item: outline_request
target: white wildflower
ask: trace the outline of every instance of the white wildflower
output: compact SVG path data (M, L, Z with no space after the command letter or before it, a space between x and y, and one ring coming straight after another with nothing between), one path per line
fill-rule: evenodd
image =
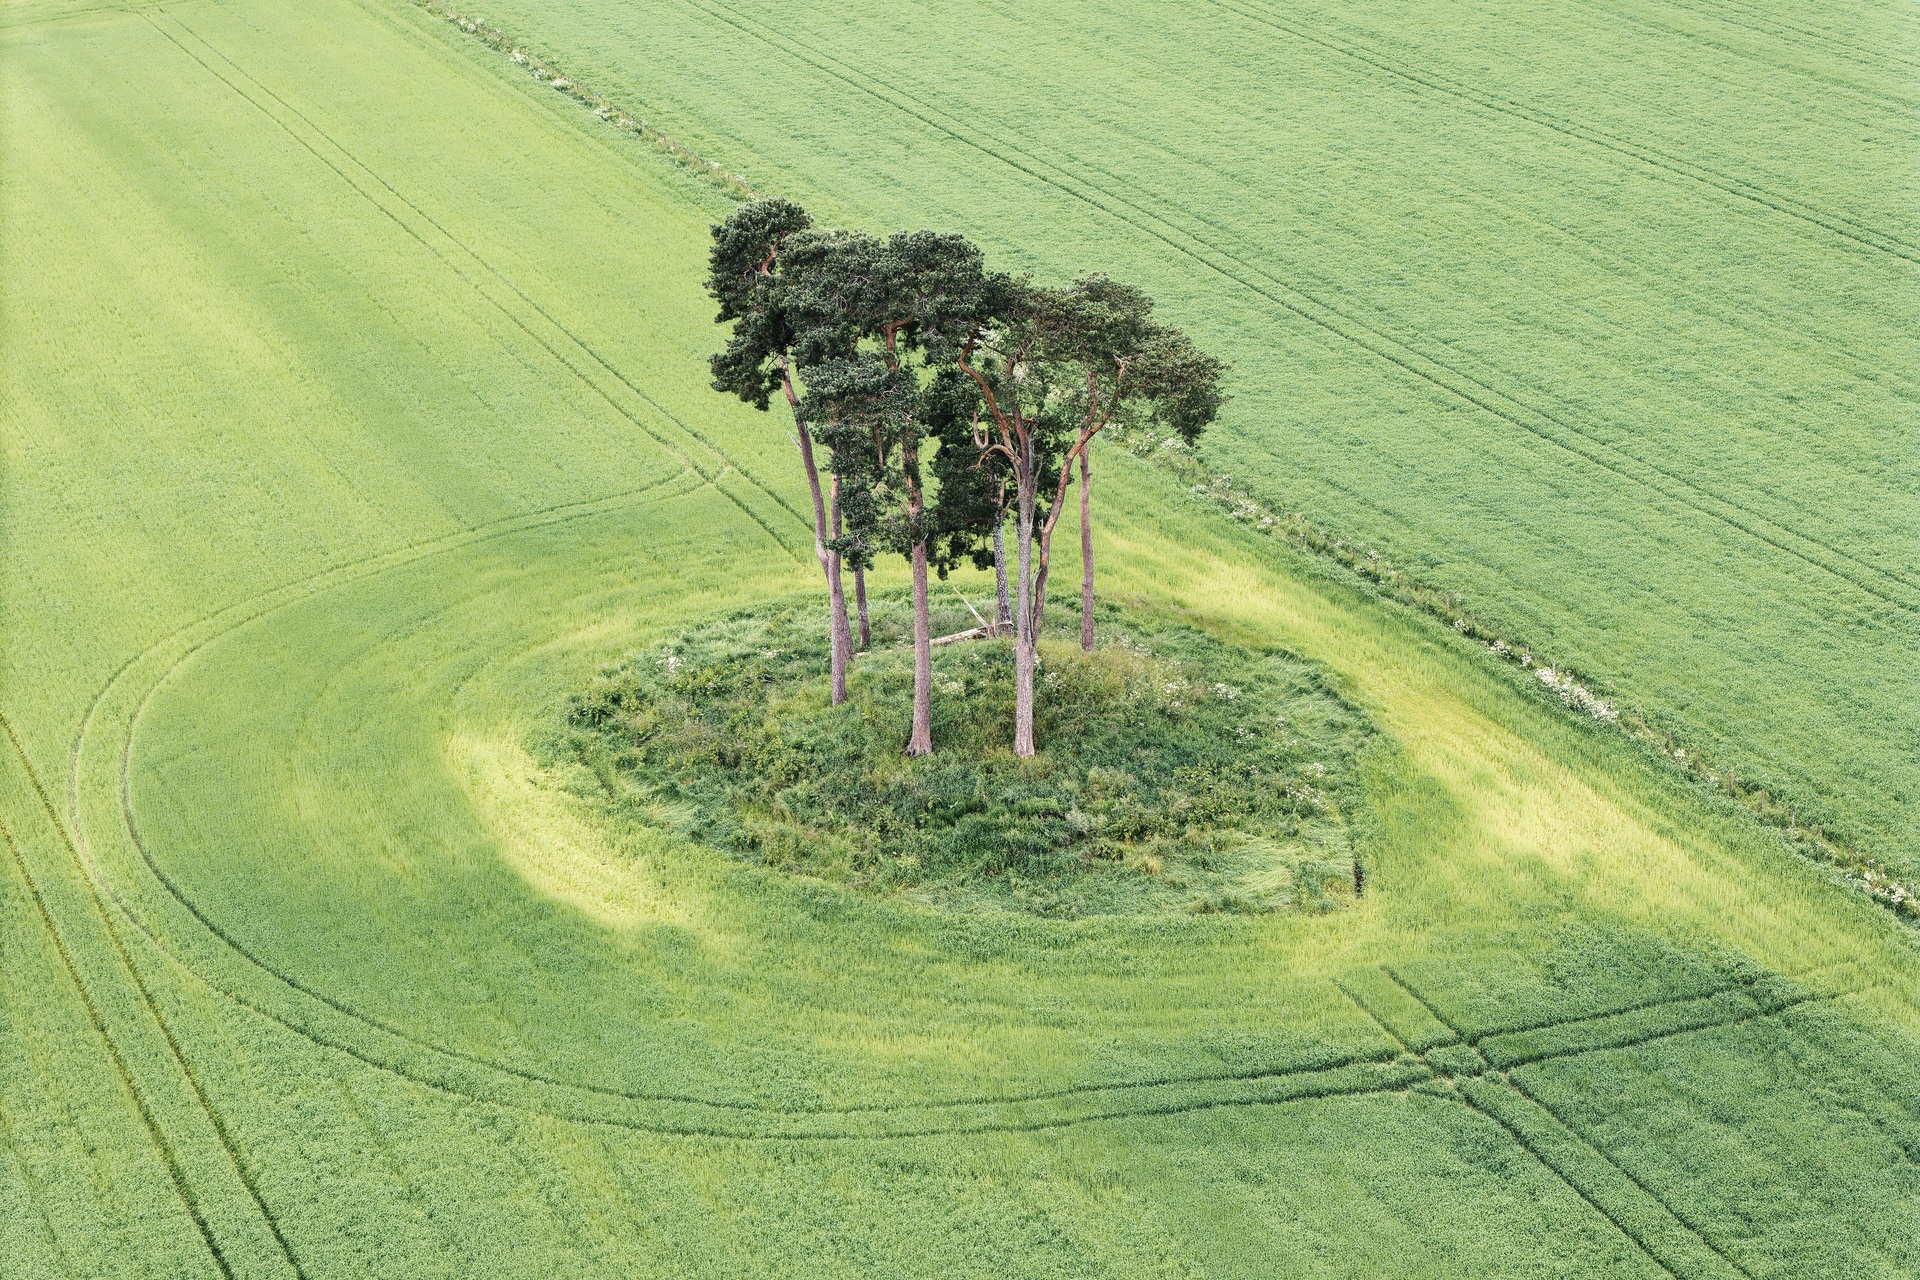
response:
M1549 666L1537 670L1536 674L1543 684L1555 691L1565 703L1596 718L1611 722L1618 721L1618 711L1609 700L1598 697L1572 677Z

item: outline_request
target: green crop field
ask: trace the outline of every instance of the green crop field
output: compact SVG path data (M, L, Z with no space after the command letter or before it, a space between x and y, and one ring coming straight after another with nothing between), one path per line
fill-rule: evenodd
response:
M1920 10L1847 1L1804 7L1746 0L1289 6L1266 0L916 4L885 10L843 0L794 7L757 0L474 0L472 11L713 160L838 222L955 226L1017 263L1063 275L1097 264L1145 283L1173 315L1235 361L1235 406L1210 446L1218 465L1274 502L1404 563L1560 661L1574 665L1723 761L1915 874L1920 865L1920 470Z
M1113 603L1315 671L1378 732L1355 766L1368 806L1366 896L1322 913L1087 915L956 909L781 873L638 818L554 749L571 694L706 618L817 589L805 490L781 422L708 390L707 229L730 205L699 163L604 122L476 36L404 0L0 0L0 1276L1910 1276L1920 1272L1920 933L1794 841L1453 630L1223 511L1161 465L1102 451L1101 590ZM1920 865L1914 344L1916 23L1910 11L1728 0L1308 11L1257 1L896 8L516 1L475 15L717 165L852 226L951 226L1037 272L1111 269L1236 367L1204 459L1269 501L1392 558L1900 869Z

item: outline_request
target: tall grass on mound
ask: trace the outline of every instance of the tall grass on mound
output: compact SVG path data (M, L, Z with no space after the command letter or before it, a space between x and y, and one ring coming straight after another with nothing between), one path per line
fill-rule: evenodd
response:
M1013 754L1014 661L1010 641L985 639L938 647L935 659L935 756L911 759L903 751L913 654L904 647L912 619L903 602L885 602L876 616L876 650L857 664L848 703L831 707L813 610L798 604L737 615L698 629L605 673L572 703L573 745L625 804L690 836L787 871L952 903L993 901L1051 914L1165 909L1248 911L1331 908L1353 892L1355 855L1350 823L1359 795L1353 763L1373 731L1361 714L1339 699L1319 669L1292 657L1258 654L1141 615L1109 610L1106 646L1087 654L1074 643L1043 644L1035 758Z

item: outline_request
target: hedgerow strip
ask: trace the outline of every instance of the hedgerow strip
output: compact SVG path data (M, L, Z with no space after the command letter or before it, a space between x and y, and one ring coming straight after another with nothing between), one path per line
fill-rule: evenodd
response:
M1161 439L1149 427L1110 431L1119 446L1166 469L1184 482L1193 496L1221 508L1235 522L1336 564L1364 581L1378 594L1443 621L1459 633L1482 644L1494 659L1529 672L1565 706L1622 732L1696 785L1732 800L1758 819L1784 833L1800 854L1835 867L1846 881L1901 918L1920 922L1920 884L1900 879L1885 863L1824 821L1802 822L1811 805L1784 797L1782 787L1769 788L1740 778L1733 766L1666 728L1640 708L1621 713L1620 700L1597 680L1562 664L1541 659L1530 644L1473 611L1461 594L1430 585L1376 551L1326 531L1302 513L1277 509L1205 461L1177 437Z
M451 24L503 54L534 78L577 102L612 127L639 138L686 171L709 184L731 199L745 201L757 194L747 179L709 160L641 118L617 106L614 102L556 66L553 60L525 47L495 26L467 14L442 0L413 0L424 11Z

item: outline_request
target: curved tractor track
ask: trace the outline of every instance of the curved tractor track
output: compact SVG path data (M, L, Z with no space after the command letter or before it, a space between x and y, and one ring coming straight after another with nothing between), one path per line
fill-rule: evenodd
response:
M696 492L685 470L641 490L550 509L342 566L263 593L182 629L127 663L104 686L82 725L70 759L67 817L80 873L166 955L201 983L307 1041L442 1093L571 1120L665 1133L760 1140L879 1139L951 1133L1044 1129L1103 1120L1404 1090L1444 1073L1405 1045L1237 1072L1084 1083L1011 1095L966 1097L925 1103L877 1103L839 1107L772 1106L685 1094L628 1089L580 1080L434 1043L276 966L183 889L141 831L130 778L141 718L156 693L193 655L299 602L486 541ZM1496 1047L1552 1032L1593 1031L1531 1053L1489 1053L1487 1061L1517 1066L1770 1016L1820 996L1805 990L1743 984L1708 993L1615 1008L1581 1018L1500 1028L1467 1043ZM104 835L89 829L82 799L90 776L109 770L117 803L118 829ZM1671 1010L1674 1022L1619 1022L1650 1010ZM123 856L102 856L95 837L121 844Z

